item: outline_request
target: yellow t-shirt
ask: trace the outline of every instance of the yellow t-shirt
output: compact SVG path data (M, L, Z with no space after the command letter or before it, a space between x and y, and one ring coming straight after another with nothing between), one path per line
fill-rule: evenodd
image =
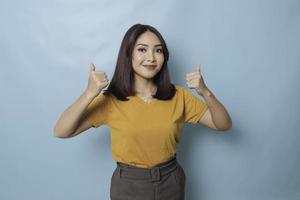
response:
M208 108L207 104L200 100L187 90L181 86L175 85L176 89L176 93L171 100L166 100L152 99L150 103L144 102L140 97L134 96L128 96L129 101L121 101L113 96L106 96L101 93L88 105L85 115L95 129L104 123L110 128L111 136L112 157L116 161L122 162L131 165L144 168L148 168L172 158L176 152L176 145L179 141L184 123L197 124L205 112Z

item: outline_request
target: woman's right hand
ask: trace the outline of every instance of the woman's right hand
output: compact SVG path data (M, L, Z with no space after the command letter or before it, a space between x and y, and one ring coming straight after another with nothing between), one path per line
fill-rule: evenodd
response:
M106 87L109 83L106 73L103 71L95 71L95 66L92 62L90 65L89 77L88 81L87 92L94 96L97 96L102 90L102 89Z

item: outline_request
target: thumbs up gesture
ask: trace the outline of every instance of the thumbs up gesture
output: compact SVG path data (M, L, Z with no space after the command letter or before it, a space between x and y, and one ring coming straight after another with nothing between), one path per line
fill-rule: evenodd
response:
M87 91L91 93L93 95L97 96L102 90L104 88L108 85L109 82L107 76L105 72L100 70L96 71L95 69L96 69L95 65L92 63L91 62L90 66L88 82Z
M192 88L196 90L199 95L203 96L203 95L208 89L202 77L201 72L201 64L197 64L195 71L191 73L186 74L186 82L189 88Z

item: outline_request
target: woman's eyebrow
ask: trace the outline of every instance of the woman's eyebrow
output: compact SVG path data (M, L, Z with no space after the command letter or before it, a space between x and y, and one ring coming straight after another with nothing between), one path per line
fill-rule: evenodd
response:
M136 45L136 46L140 45L145 46L149 47L147 46L149 45L140 43ZM162 46L162 44L158 44L154 45L155 47L160 46Z

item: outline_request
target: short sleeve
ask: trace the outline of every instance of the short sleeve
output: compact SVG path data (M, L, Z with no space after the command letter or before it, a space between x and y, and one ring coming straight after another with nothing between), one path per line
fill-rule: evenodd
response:
M101 94L97 96L96 96L88 106L84 113L85 118L89 121L90 121L93 127L96 128L104 124L107 124L107 122L111 109L111 100L109 95L105 95Z
M200 123L199 122L201 118L208 109L208 107L206 103L195 96L190 92L189 91L182 87L184 100L184 122L194 124Z

